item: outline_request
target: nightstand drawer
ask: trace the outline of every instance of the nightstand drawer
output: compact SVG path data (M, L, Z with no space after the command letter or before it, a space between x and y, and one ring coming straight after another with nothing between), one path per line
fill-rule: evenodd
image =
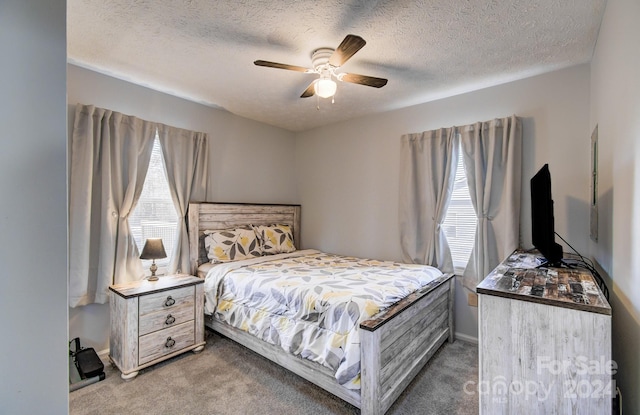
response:
M147 314L163 310L172 310L178 308L185 303L189 303L193 306L194 298L194 287L192 286L169 290L143 296L140 297L139 314L141 317Z
M193 320L195 317L195 310L194 301L189 302L185 302L166 310L162 310L152 313L150 313L140 317L139 326L139 335L141 336L152 332L170 327L173 327L185 322Z
M140 337L139 342L140 347L139 352L139 364L141 365L194 344L194 326L192 321L169 328L148 334Z

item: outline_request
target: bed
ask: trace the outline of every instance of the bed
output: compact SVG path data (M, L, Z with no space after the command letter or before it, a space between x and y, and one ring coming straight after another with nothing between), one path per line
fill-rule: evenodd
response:
M210 285L206 298L208 311L204 321L207 327L239 343L302 377L360 409L363 415L384 414L417 374L445 341L453 342L454 338L453 312L454 290L453 275L430 271L430 276L418 283L418 266L336 256L312 250L286 250L266 259L249 257L214 265L209 264L204 245L207 234L211 237L231 229L247 229L277 225L285 227L296 244L300 241L300 205L284 205L210 203L190 203L188 214L191 273L207 278L204 286ZM380 264L381 273L387 266L387 272L405 273L410 283L423 284L418 289L395 299L398 293L383 286L384 294L375 295L392 302L379 310L374 308L356 323L346 343L358 344L357 349L338 348L344 355L339 356L340 364L350 361L350 355L357 354L359 372L355 378L348 368L357 366L347 363L344 371L331 365L331 358L309 352L315 348L311 346L293 355L282 344L272 344L251 333L244 323L235 325L233 320L224 321L226 316L233 315L217 284L233 273L240 273L232 286L240 285L244 281L261 278L257 272L267 270L267 276L276 269L300 269L309 263L335 262L362 275L362 270ZM323 269L324 273L332 278L339 272L335 269ZM260 333L273 333L276 329L262 327ZM338 373L347 373L352 376L337 376ZM322 295L321 289L319 284L316 290ZM396 269L406 266L408 271ZM302 320L310 320L307 313ZM207 283L217 278L217 282ZM327 354L335 360L332 353Z

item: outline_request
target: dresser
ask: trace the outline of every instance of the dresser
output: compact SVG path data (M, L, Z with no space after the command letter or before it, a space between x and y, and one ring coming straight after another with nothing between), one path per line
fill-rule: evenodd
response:
M121 377L127 381L138 375L139 370L187 351L200 352L204 347L204 304L203 279L188 275L161 276L157 281L143 280L131 283L110 286L111 295L110 300L111 331L110 336L110 360L122 372Z
M611 414L615 385L612 377L617 368L611 360L611 308L589 271L579 268L539 268L544 259L536 252L515 251L483 280L477 287L479 312L479 381L477 385L467 385L467 392L479 394L480 414Z

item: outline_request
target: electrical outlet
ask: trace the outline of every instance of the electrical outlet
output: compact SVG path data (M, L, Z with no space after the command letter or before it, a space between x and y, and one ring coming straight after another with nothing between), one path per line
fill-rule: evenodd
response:
M476 293L468 293L468 305L473 307L477 307L478 305L478 297Z

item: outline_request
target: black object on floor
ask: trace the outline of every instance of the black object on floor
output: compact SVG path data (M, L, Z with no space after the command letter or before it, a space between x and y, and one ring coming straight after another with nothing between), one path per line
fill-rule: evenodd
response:
M70 392L99 381L105 379L104 369L104 365L93 348L81 348L79 338L76 338L70 342L69 354L70 358L69 370L70 376Z

